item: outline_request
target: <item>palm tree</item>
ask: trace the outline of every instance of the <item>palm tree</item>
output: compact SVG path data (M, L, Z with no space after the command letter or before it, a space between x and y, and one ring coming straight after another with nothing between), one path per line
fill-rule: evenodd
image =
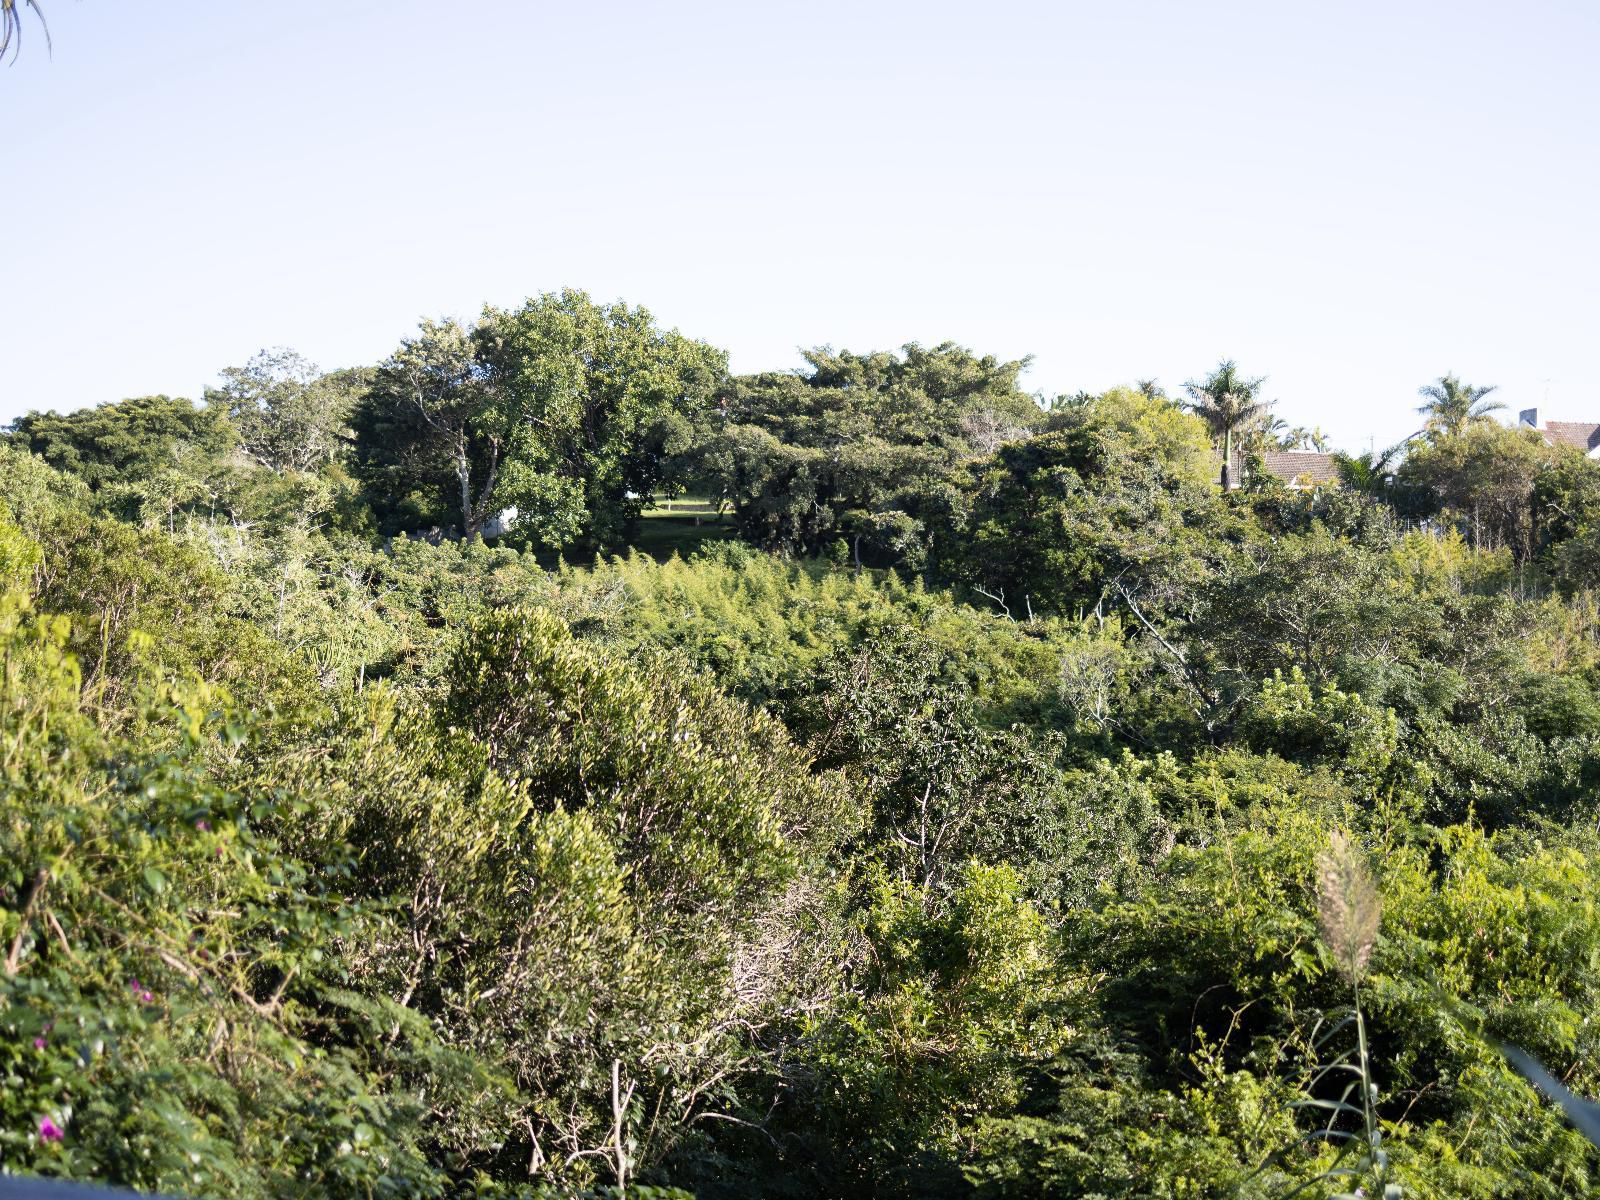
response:
M1267 440L1271 440L1275 444L1281 444L1288 435L1289 427L1286 421L1279 417L1273 416L1266 416L1261 421L1257 422L1252 431L1263 443Z
M1287 450L1327 452L1329 441L1326 434L1319 427L1308 429L1302 425L1286 430L1278 439L1280 447Z
M1503 402L1485 400L1488 395L1496 390L1496 386L1476 387L1465 384L1452 374L1446 374L1435 383L1420 388L1419 393L1427 402L1416 410L1427 416L1426 428L1429 432L1450 436L1460 433L1468 425L1486 418L1488 413L1505 409Z
M1200 416L1223 441L1224 456L1221 479L1223 491L1229 491L1233 482L1230 477L1235 436L1262 423L1273 402L1258 399L1265 378L1249 379L1240 375L1233 360L1223 360L1211 374L1199 381L1189 381L1184 385L1189 397L1188 407Z
M22 19L18 10L19 0L0 0L0 59L10 49L20 50L22 35ZM33 10L37 16L44 31L48 49L50 42L50 36L43 12L37 0L20 0L21 4Z
M1154 400L1167 398L1157 379L1151 379L1143 379L1136 381L1135 390L1147 398Z
M1263 454L1270 448L1280 449L1289 448L1286 440L1289 427L1283 419L1269 415L1265 415L1240 433L1240 446L1242 455Z
M1401 442L1377 453L1370 450L1354 457L1337 451L1332 455L1335 468L1344 486L1360 494L1370 496L1375 495L1386 487L1394 467L1406 448L1407 443Z

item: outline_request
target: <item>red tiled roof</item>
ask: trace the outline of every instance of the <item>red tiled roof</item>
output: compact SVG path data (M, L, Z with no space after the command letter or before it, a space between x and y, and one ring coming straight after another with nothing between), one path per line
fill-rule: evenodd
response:
M1589 422L1549 421L1539 430L1551 444L1565 444L1586 452L1600 442L1600 423Z

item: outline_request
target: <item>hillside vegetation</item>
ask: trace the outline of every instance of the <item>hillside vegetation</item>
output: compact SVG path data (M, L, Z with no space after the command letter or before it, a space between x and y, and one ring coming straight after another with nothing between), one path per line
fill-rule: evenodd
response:
M1256 454L1274 435L1264 410L1218 421L1219 373L1180 406L1151 385L1041 403L1018 388L1022 368L948 344L864 355L818 348L798 373L731 377L723 353L660 327L647 312L565 291L465 325L426 324L381 365L327 373L283 350L227 371L201 404L158 396L18 420L0 455L0 1168L207 1197L1138 1197L1283 1196L1341 1162L1306 1194L1559 1198L1600 1194L1598 1151L1506 1063L1500 1043L1519 1045L1580 1095L1600 1093L1600 605L1600 464L1474 413L1436 420L1393 461L1343 459L1346 486L1292 492L1259 469L1224 494L1216 443ZM658 500L696 497L666 528Z

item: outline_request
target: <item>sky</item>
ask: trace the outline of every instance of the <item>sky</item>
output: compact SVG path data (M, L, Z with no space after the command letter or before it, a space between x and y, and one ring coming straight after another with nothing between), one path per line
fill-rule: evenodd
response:
M462 317L566 286L648 307L661 323L726 349L737 372L798 367L803 345L869 350L949 340L1005 359L1033 356L1023 386L1050 395L1156 378L1172 392L1228 356L1259 377L1290 425L1318 426L1352 452L1398 440L1418 426L1416 388L1448 371L1553 418L1600 420L1591 353L1600 322L1599 4L1575 2L1123 0L959 3L923 0L547 3L542 0L335 0L291 6L224 0L42 0L54 47L27 15L19 55L0 75L0 192L8 218L0 251L0 420L156 393L198 397L219 371L268 346L291 346L327 368L378 362L424 317Z

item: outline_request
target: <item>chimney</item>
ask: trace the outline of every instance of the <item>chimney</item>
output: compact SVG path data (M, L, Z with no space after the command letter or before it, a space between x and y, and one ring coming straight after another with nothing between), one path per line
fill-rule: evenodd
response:
M1531 427L1537 429L1538 425L1538 412L1537 408L1523 409L1519 414L1519 425Z

